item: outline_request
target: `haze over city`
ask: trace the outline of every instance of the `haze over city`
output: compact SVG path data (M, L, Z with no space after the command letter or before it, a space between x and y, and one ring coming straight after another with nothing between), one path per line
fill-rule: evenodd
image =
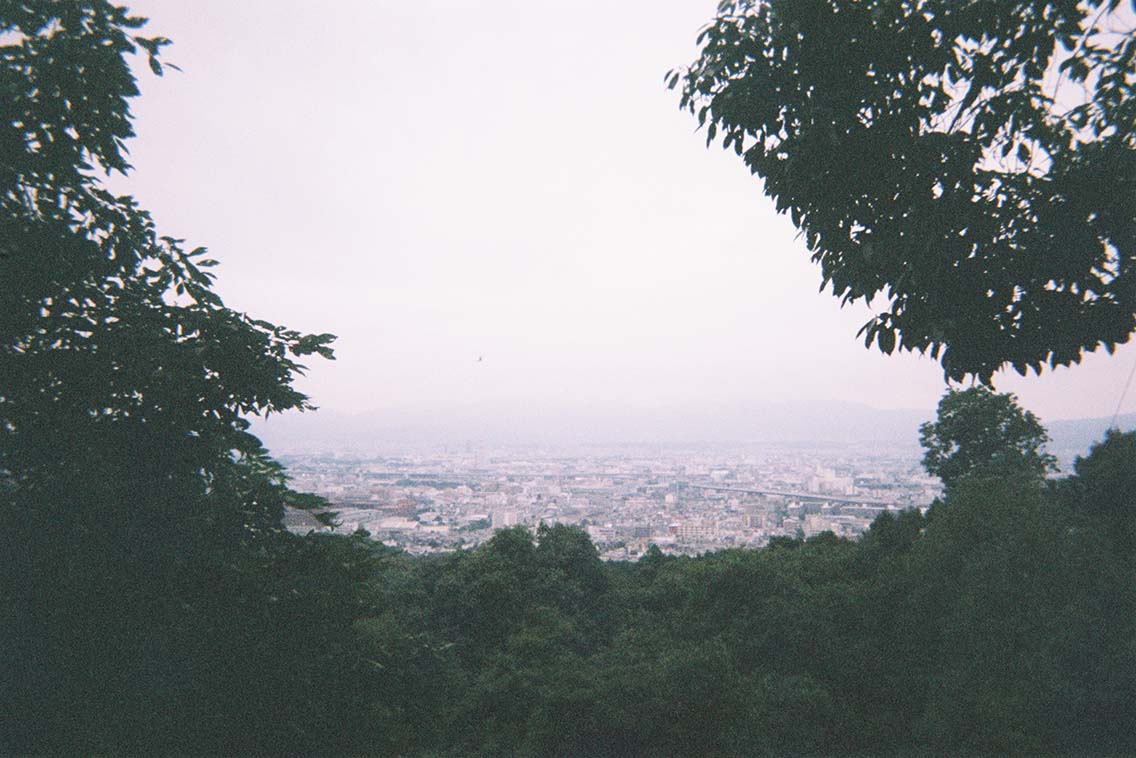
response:
M147 32L175 40L164 56L185 71L139 76L144 95L133 104L139 135L129 146L136 171L114 187L137 195L164 232L206 247L220 260L218 290L232 307L303 330L338 334L336 362L313 359L301 388L336 419L362 413L435 431L438 439L490 436L494 425L533 433L551 427L575 439L586 435L590 421L702 440L719 428L726 437L744 437L737 424L810 410L813 418L877 409L912 411L929 418L944 386L938 363L912 355L886 357L864 349L855 333L873 312L816 292L821 277L794 230L735 157L705 143L662 80L665 72L694 58L696 30L713 16L714 2L539 3L495 2L336 3L329 9L296 2L208 2L139 2L131 10L150 19ZM1113 355L1089 354L1080 366L1026 378L998 375L994 381L1045 420L1112 416L1136 355L1130 344ZM1130 394L1121 411L1136 408Z

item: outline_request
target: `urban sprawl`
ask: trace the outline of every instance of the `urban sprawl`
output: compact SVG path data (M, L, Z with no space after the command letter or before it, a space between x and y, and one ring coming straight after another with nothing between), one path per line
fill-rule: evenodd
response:
M332 504L341 534L363 528L374 538L416 554L476 547L502 527L562 523L583 527L607 560L636 560L653 544L666 553L693 554L733 547L762 547L775 537L809 537L828 531L842 537L857 537L881 511L926 507L939 492L938 481L922 472L916 454L813 449L737 451L657 450L640 453L607 450L584 454L543 454L463 449L399 455L309 454L284 456L294 489L323 496ZM303 512L289 512L288 522L293 531L305 532L319 525Z

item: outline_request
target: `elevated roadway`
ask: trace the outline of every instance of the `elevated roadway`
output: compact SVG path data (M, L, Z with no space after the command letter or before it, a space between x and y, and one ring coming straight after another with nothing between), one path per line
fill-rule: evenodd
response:
M748 488L725 486L718 484L682 481L675 483L680 486L689 488L746 494L773 496L778 496L800 500L886 507L893 507L897 503L872 498L856 496L844 496L827 494L763 488Z

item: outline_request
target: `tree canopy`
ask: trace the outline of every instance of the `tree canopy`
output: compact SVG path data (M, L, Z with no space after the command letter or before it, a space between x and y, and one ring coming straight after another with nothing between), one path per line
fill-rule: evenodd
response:
M1115 429L1110 429L1103 440L1093 446L1086 457L1077 457L1074 463L1075 476L1069 478L1067 484L1071 499L1077 508L1089 518L1105 525L1119 553L1126 555L1136 554L1136 432L1123 433Z
M1055 459L1043 451L1049 435L1033 413L1021 408L1011 393L996 393L980 385L963 390L950 389L939 402L937 421L925 423L920 427L920 442L926 450L922 463L928 472L939 477L948 488L970 477L1005 477L1041 480L1054 467Z
M226 516L239 532L277 521L284 492L280 472L248 429L244 415L307 408L307 399L291 385L302 356L315 353L330 357L331 335L305 335L231 310L214 293L205 248L185 249L181 240L159 234L150 215L130 197L115 197L102 186L101 175L129 171L125 143L133 134L129 100L138 93L129 57L143 52L155 74L163 71L159 50L169 41L135 34L145 21L103 0L63 3L40 1L6 4L0 20L0 93L5 105L0 123L0 294L0 469L7 497L34 499L40 508L53 501L74 510L79 502L127 493L138 503L147 492L195 511L208 494L213 512L226 500L243 513ZM81 498L61 494L74 484L85 491ZM59 490L60 498L43 497L45 488Z
M826 285L844 302L887 303L861 330L867 344L890 354L896 349L928 353L939 360L947 377L988 379L1004 365L1023 373L1078 362L1083 352L1127 342L1136 324L1136 28L1117 0L1085 4L1059 0L918 0L911 2L820 0L722 0L715 20L699 35L701 55L689 68L671 73L668 86L681 88L681 104L706 125L707 145L719 138L763 181L765 191L800 230Z
M153 219L134 199L109 193L103 177L130 170L125 143L133 134L130 99L139 94L131 63L139 57L160 75L165 38L140 35L144 21L104 0L29 0L0 4L0 398L0 681L0 754L171 753L178 742L204 752L249 753L297 749L319 720L352 713L349 691L326 686L330 680L358 681L360 668L351 659L352 622L360 604L351 574L364 560L288 535L280 521L286 506L311 507L322 501L289 490L283 470L249 431L247 416L310 407L293 383L305 355L331 356L331 334L306 335L232 310L215 294L207 251L159 233Z

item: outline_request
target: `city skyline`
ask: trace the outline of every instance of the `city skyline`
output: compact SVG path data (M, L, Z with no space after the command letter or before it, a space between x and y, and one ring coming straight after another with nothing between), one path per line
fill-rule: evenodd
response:
M606 560L636 560L653 546L668 553L696 554L729 548L766 546L775 537L813 537L827 531L844 538L858 538L881 512L926 508L942 490L937 479L925 473L912 455L881 452L782 449L772 446L763 449L600 450L584 454L465 449L390 456L338 454L288 456L293 487L327 498L339 529L347 534L361 528L375 539L417 555L477 547L502 528L521 527L532 531L543 525L563 524L584 530ZM298 533L325 529L311 516L294 510L286 517L289 528Z

